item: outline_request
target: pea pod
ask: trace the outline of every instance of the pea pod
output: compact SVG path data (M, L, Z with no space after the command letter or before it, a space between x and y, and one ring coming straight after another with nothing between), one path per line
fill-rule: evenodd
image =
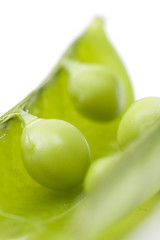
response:
M26 170L22 162L21 143L21 137L23 129L23 125L19 115L22 110L39 118L48 119L57 119L62 120L71 124L78 128L86 139L90 148L92 161L99 158L117 151L116 133L118 125L123 113L130 105L133 101L133 91L126 71L120 59L110 43L104 32L102 20L96 18L86 31L69 48L53 70L42 84L26 98L6 114L0 118L0 159L1 163L0 178L0 239L7 239L24 237L27 239L40 239L40 235L45 239L49 239L49 235L57 232L66 222L70 221L70 215L84 199L86 195L82 189L77 189L67 194L58 194L53 191L42 186L32 179ZM102 122L97 119L89 118L76 109L73 103L73 100L69 93L68 88L70 74L63 61L67 59L73 63L78 62L81 64L96 64L104 66L117 78L123 90L124 105L121 114L115 117L113 121L108 122L108 120Z

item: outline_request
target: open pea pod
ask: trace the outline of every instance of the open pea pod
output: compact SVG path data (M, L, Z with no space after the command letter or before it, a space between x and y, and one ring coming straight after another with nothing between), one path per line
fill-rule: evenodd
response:
M21 111L26 111L40 118L51 119L60 119L71 123L79 129L85 137L90 147L92 161L99 158L115 152L118 150L116 139L117 128L123 112L129 107L133 100L133 91L126 71L121 61L105 34L103 27L103 23L101 19L95 19L89 27L71 46L66 52L57 65L43 83L27 97L10 111L0 118L0 160L1 164L0 177L0 239L18 239L22 237L25 239L40 239L41 235L43 239L52 239L54 231L56 234L60 228L63 230L63 226L70 222L71 215L74 211L84 200L87 197L83 191L79 189L65 194L58 194L40 185L33 180L26 171L22 162L20 143L23 125L19 116ZM98 65L107 67L108 71L118 78L123 89L123 103L124 107L122 113L112 121L98 121L89 117L77 110L73 102L78 100L70 95L68 87L72 70L77 71L77 67L87 64Z

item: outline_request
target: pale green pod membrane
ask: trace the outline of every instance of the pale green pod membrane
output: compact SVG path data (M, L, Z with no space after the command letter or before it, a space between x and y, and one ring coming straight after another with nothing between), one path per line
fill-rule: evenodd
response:
M88 64L72 63L71 61L70 65L73 64L73 67L70 66L69 71L69 79L68 88L71 99L73 104L78 111L86 117L93 120L98 121L110 121L114 119L121 114L124 109L125 105L125 99L124 88L119 78L107 67L100 64Z
M26 125L24 129L21 137L21 141L22 159L25 167L28 172L32 178L42 185L48 188L55 190L62 190L71 189L81 184L86 174L88 168L90 164L90 152L88 144L86 140L80 131L75 127L71 124L62 120L51 119L47 120L41 119L37 119Z
M158 97L148 97L141 99L132 104L131 106L125 114L122 119L119 126L118 131L118 142L121 147L123 147L130 143L142 134L149 128L157 122L160 121L160 98Z

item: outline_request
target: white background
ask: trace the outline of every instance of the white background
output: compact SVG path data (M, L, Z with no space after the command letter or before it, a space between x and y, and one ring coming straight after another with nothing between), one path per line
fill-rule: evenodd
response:
M62 0L53 1L45 0L29 0L25 1L19 0L0 0L0 116L20 101L29 93L41 83L68 46L87 26L96 15L106 18L106 31L111 41L117 49L127 68L134 87L136 99L148 96L160 96L160 4L159 0L105 0L78 0L80 1ZM159 225L160 215L160 203L150 217L140 224L130 234L125 240L160 240L160 229Z

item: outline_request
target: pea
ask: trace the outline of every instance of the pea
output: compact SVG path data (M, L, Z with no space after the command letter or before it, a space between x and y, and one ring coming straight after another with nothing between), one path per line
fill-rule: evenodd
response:
M116 162L116 161L118 154L114 154L114 155L109 156L98 159L94 162L93 162L88 171L84 182L84 187L87 192L91 192L97 185L101 180L104 177L108 175L108 174L111 170Z
M126 113L125 114L120 123L118 130L118 142L121 147L125 146L141 135L145 131L157 122L160 121L160 98L158 97L146 97L133 103Z
M81 184L86 174L88 168L90 164L90 152L88 144L86 140L80 131L75 127L71 124L62 120L50 119L34 119L24 127L21 138L21 142L22 158L24 165L26 169L32 178L42 185L48 188L55 190L64 190L73 188Z
M92 120L99 121L110 121L117 117L117 116L121 114L125 106L124 89L120 80L110 69L103 65L97 64L90 64L70 63L69 68L67 64L66 65L69 70L69 83L68 88L71 99L73 104L78 111L83 115L88 118Z

